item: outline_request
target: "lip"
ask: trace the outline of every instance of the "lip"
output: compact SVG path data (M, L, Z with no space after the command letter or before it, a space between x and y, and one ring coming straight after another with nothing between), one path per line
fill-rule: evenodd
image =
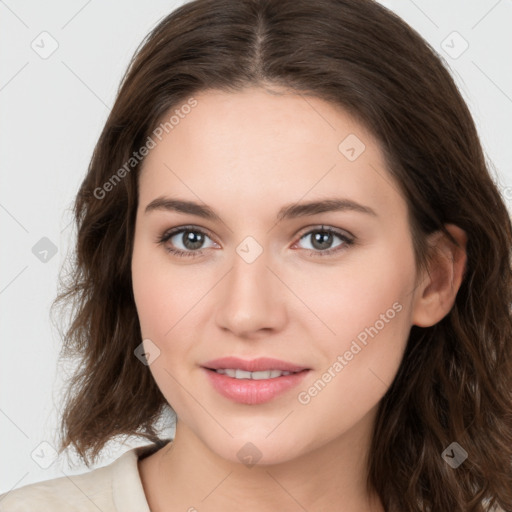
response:
M272 399L298 385L311 369L294 364L271 358L261 358L248 361L233 357L227 357L206 362L202 369L214 389L224 397L241 404L256 405L271 401ZM289 375L273 378L256 380L250 379L238 379L217 373L214 369L227 369L225 368L238 369L252 372L270 370L277 370L295 372Z
M309 370L309 368L277 359L264 357L251 360L245 360L231 356L208 361L201 366L207 369L239 369L252 372L271 370L276 370L294 372L300 372L303 370Z

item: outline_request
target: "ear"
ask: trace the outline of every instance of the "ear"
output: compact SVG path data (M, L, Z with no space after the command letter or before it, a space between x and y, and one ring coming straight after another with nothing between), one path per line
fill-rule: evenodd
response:
M433 248L431 260L428 265L428 269L415 293L412 316L412 324L422 327L428 327L434 325L447 315L452 308L464 274L467 257L466 251L467 237L466 232L454 224L446 224L446 229L458 243L458 248L443 232L438 231L430 235L429 243Z

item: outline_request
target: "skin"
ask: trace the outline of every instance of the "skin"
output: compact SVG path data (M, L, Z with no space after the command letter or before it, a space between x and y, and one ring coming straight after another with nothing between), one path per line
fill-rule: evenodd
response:
M451 309L462 278L466 256L464 232L452 224L447 227L462 246L459 250L443 236L432 236L432 243L439 249L429 274L419 274L416 268L405 200L386 169L378 141L343 109L314 97L305 97L280 89L249 88L236 94L208 90L194 96L199 104L146 156L140 177L139 196L132 263L133 288L143 339L149 339L161 351L149 368L165 398L178 415L174 441L138 463L139 471L151 511L293 511L383 511L381 502L366 489L365 477L370 439L378 405L397 372L412 324L426 327L440 321ZM200 366L208 360L229 355L250 359L266 355L311 368L301 385L261 405L236 404L214 391ZM366 327L373 326L396 302L402 307L307 405L299 402L297 395L314 384ZM374 209L376 216L354 211L333 211L276 222L277 211L284 205L327 198L347 198ZM173 211L157 210L145 213L146 205L161 195L205 203L220 215L222 222ZM193 252L190 244L184 245L182 232L161 245L156 242L168 229L188 225L207 231L202 256L181 258L166 251L167 246ZM353 236L354 245L347 245L335 234L330 245L318 248L311 233L323 225ZM338 145L350 134L355 134L367 147L353 162L337 149ZM252 236L264 251L249 265L235 250L246 236ZM236 453L249 441L261 451L261 459L251 468L241 462ZM335 247L343 249L326 257L317 254Z

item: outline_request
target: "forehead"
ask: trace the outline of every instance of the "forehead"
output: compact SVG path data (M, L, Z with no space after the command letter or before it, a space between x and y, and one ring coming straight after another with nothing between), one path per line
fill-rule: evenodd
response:
M201 200L220 208L235 203L249 213L253 204L261 214L261 207L275 202L276 208L286 202L330 196L334 193L359 201L373 202L375 209L386 207L386 202L405 209L405 204L387 171L379 143L368 130L340 107L315 97L280 91L276 93L259 88L251 88L235 93L207 90L193 96L197 103L194 108L184 110L178 121L161 138L145 159L140 177L140 203L148 202L158 195L171 194L194 200ZM162 118L164 122L181 106L177 105Z

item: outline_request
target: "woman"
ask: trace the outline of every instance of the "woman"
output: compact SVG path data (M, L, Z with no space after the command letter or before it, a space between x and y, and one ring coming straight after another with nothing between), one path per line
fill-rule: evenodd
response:
M142 435L152 443L129 451L110 465L76 477L65 477L23 487L3 496L3 510L69 510L71 505L87 510L118 511L230 510L457 511L512 510L512 421L511 222L503 201L489 174L473 120L448 71L425 41L394 14L371 0L195 0L176 9L151 32L131 62L75 203L78 237L75 273L56 303L72 302L77 306L62 355L80 357L83 364L71 383L63 415L61 452L72 446L88 465L115 436ZM160 439L155 424L167 410L177 414L174 439Z

